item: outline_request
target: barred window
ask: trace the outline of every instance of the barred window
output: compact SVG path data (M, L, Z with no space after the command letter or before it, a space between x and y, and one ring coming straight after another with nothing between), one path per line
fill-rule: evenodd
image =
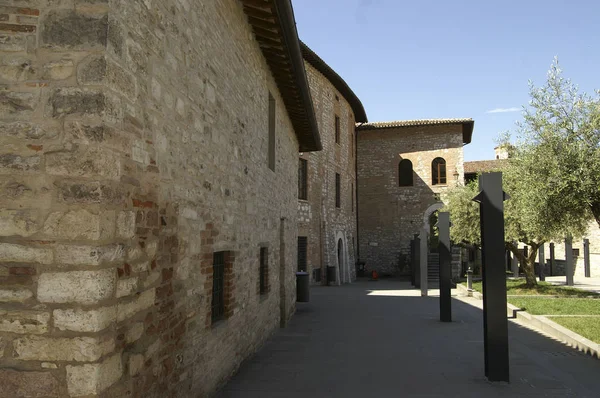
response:
M339 173L335 173L335 199L336 207L339 208L341 207L341 178Z
M260 286L260 295L268 293L268 248L264 247L260 249L260 266L259 270L260 276L259 274Z
M308 183L307 176L307 160L303 159L299 159L298 180L298 198L304 200L308 200L307 183Z
M213 286L212 293L211 318L213 323L224 318L225 313L224 298L225 258L225 252L215 252L213 255Z

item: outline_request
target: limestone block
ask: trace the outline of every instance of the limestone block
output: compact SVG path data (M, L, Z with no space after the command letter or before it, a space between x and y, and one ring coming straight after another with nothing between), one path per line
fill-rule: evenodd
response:
M129 359L129 372L130 376L134 376L136 375L143 369L145 360L144 355L136 354L135 355L131 355Z
M20 35L0 34L0 51L5 52L21 52L26 51L27 47L27 41L26 36Z
M114 269L105 269L96 271L75 271L56 273L44 273L39 276L38 283L37 298L41 302L65 303L72 302L76 302L84 304L92 304L113 296L116 282L116 273Z
M18 121L19 122L0 123L0 137L10 137L22 139L34 140L44 138L55 138L58 134L58 129L46 126L41 126L30 122Z
M58 152L50 153L45 155L46 165L46 170L49 174L54 175L77 177L103 177L111 179L118 179L121 174L121 160L118 154L108 149L93 147L85 151L71 152ZM2 160L0 155L0 168L2 165Z
M142 322L137 322L132 325L127 331L125 337L126 343L131 343L137 341L142 335L144 331L144 323Z
M38 231L39 227L37 219L37 212L29 210L20 210L0 209L0 236L11 236L16 235L26 237L30 236Z
M42 334L48 332L48 325L51 313L38 311L8 311L0 310L0 332L16 333L23 334L29 333L32 334Z
M128 302L118 304L117 315L117 321L120 322L131 317L137 313L141 311L149 308L154 305L156 293L154 287L142 293L133 300Z
M123 239L132 239L135 235L135 229L136 225L135 221L136 217L135 212L131 211L123 211L118 214L117 221L117 237Z
M47 248L39 248L7 243L0 243L0 262L25 262L45 264L51 264L53 261L53 257L52 250Z
M67 59L61 59L63 60L53 61L45 64L43 67L42 80L62 80L66 79L70 77L74 74L75 68L73 60Z
M104 211L97 214L92 213L86 210L75 210L64 213L60 212L51 213L46 220L43 227L42 232L52 238L73 240L78 239L96 240L105 239L111 237L113 233L115 212L109 211Z
M100 115L104 113L106 109L107 101L105 94L101 91L93 89L67 88L61 88L54 91L49 100L52 111L51 116L58 117L75 114L88 115Z
M0 369L0 397L40 398L59 397L59 383L50 372L32 372L19 371L8 369Z
M39 98L39 96L29 92L24 92L0 90L0 118L3 118L17 115L21 117L31 117L32 113L35 108Z
M120 279L117 282L116 293L116 297L119 298L123 297L128 296L136 292L138 287L138 280L137 276L132 278Z
M33 296L33 292L27 289L21 288L0 288L0 302L22 302L27 300Z
M0 60L0 80L4 80L13 83L34 79L36 74L35 70L32 66L32 61L29 57L17 56L13 57L6 55Z
M103 122L87 120L70 120L65 123L65 137L70 143L82 145L99 144L107 148L113 149L119 152L127 152L132 145L133 136Z
M32 335L18 338L13 341L13 347L15 351L15 358L23 360L54 361L65 361L92 362L115 350L115 343L114 338L102 338L84 337L62 338L56 338L37 336Z
M40 37L41 43L44 47L50 47L70 49L74 49L83 48L87 50L96 47L105 47L107 43L108 29L108 18L106 15L99 17L86 15L70 10L65 9L63 10L51 10L42 21Z
M7 153L9 154L0 154L0 174L10 174L16 172L35 172L40 170L41 159L40 156L23 156Z
M47 369L56 369L59 367L55 364L50 362L42 362L41 365L42 368Z
M91 310L77 309L57 309L53 311L54 326L61 330L66 330L78 332L97 332L105 329L111 325L116 319L116 306L111 306L109 307L104 307Z
M121 93L131 99L135 99L137 91L135 78L114 62L102 55L92 55L78 66L78 81L84 85L88 84L99 85L104 84L116 91Z
M99 394L116 382L121 378L123 372L120 354L116 354L99 363L93 364L88 364L81 366L66 366L67 378L67 384L69 395L73 397L83 396Z
M98 246L83 246L57 245L55 251L55 263L62 265L90 265L94 266L123 260L125 256L125 247L122 245L113 245L97 247Z

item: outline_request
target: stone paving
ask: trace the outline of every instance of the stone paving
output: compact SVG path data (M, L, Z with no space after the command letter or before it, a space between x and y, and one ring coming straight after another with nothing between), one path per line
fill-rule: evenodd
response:
M381 280L377 282L362 281L339 287L312 287L310 303L298 303L296 314L287 328L276 333L254 357L242 365L237 375L216 395L220 398L238 397L248 398L279 397L284 398L371 397L600 397L600 360L579 352L537 332L526 328L514 321L509 322L511 383L489 383L484 376L483 339L481 300L454 295L452 302L453 323L439 322L439 299L435 297L422 298L407 282Z
M575 276L574 279L574 287L583 290L592 291L590 292L600 293L600 278L596 277L592 277L588 278ZM548 277L548 276L544 279L548 282L557 285L566 285L566 276L554 276Z

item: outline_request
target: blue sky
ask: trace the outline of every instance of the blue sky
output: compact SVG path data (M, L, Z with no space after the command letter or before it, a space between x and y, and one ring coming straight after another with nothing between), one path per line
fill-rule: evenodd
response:
M528 103L528 79L539 85L543 84L554 56L558 56L565 76L570 78L589 94L600 85L600 31L598 25L600 2L592 0L506 0L499 2L480 0L423 0L415 1L393 0L292 0L300 38L341 75L362 101L370 122L405 119L471 117L476 121L472 144L465 146L465 160L493 159L494 141L502 131L515 131L515 121L521 119L521 107Z

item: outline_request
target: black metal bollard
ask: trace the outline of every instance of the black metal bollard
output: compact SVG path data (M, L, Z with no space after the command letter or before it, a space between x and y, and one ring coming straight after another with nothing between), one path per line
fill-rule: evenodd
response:
M450 218L448 212L438 212L439 243L440 295L440 320L443 322L452 322L451 303L451 259L450 236Z
M467 275L467 286L468 296L471 297L473 296L473 290L472 286L473 280L473 272L471 268L472 267L469 267L466 273Z
M591 277L590 256L590 250L589 239L584 239L584 265L585 277Z

